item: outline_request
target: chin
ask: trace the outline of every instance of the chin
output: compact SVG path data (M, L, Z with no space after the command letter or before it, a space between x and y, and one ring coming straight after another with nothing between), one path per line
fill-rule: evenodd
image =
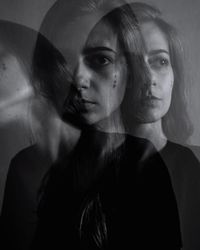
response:
M141 113L136 116L135 120L140 123L153 123L162 119L163 116L164 115L159 112L144 112L146 113Z
M83 123L86 125L91 126L96 125L94 124L98 123L98 120L96 116L91 114L83 114L85 115L81 115L80 119L82 122Z

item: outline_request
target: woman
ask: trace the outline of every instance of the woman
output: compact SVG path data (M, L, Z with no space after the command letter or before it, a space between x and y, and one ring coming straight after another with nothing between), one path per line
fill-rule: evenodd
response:
M128 121L129 132L133 135L139 137L149 139L159 151L171 175L173 185L177 199L181 218L181 227L183 234L183 243L184 249L199 249L200 245L198 234L200 227L199 215L200 201L200 187L199 181L200 173L199 162L189 148L171 141L176 140L180 143L186 144L188 139L191 134L191 124L187 113L184 70L182 61L183 51L181 44L176 31L172 26L162 19L161 13L156 8L144 3L132 3L131 6L138 20L145 47L144 58L148 71L148 75L144 82L138 82L135 86L134 91L130 95L126 105L132 105L133 109L129 112Z
M5 249L28 249L34 233L35 227L37 223L38 190L42 179L54 160L57 158L58 149L60 144L65 145L65 148L73 148L74 138L79 137L79 131L70 125L63 122L50 98L42 92L42 88L37 88L35 83L32 78L32 57L38 33L30 28L17 24L6 21L0 21L0 61L1 65L0 94L0 128L2 144L1 153L1 169L2 173L1 190L3 196L4 185L6 179L0 222L1 238ZM4 169L5 160L12 152L12 158L10 162L9 168ZM62 90L67 91L66 81ZM8 170L7 177L2 174ZM60 93L55 86L54 91ZM44 43L47 42L43 37ZM17 150L17 154L13 157ZM61 88L61 83L59 89Z
M37 36L35 31L25 26L12 22L0 20L0 105L0 136L1 144L0 149L1 153L0 160L1 172L0 183L0 199L1 215L0 224L2 245L4 239L6 243L5 235L11 235L13 245L17 246L18 242L22 242L19 236L23 231L23 241L26 245L26 240L29 236L29 232L27 232L27 224L31 222L24 219L29 214L30 196L30 191L24 192L24 185L28 179L25 178L22 184L21 179L26 169L22 160L19 167L15 168L17 164L10 164L10 160L16 152L30 145L33 141L29 120L29 115L31 103L34 93L30 78L31 76L31 66L32 54ZM22 213L22 204L20 201L19 197L23 197L25 202L23 214ZM27 193L29 193L29 197L27 200Z
M72 76L72 85L70 94L65 103L63 116L66 121L75 120L82 130L81 138L71 154L58 160L51 170L43 188L39 210L39 223L33 247L35 249L52 249L70 246L74 249L101 249L130 248L145 249L151 246L158 249L180 249L181 241L176 203L167 170L153 148L144 140L125 135L121 113L121 105L129 85L141 75L139 70L143 70L142 50L140 36L135 17L128 4L116 8L103 2L91 1L82 8L81 4L73 6L69 9L65 8L65 2L58 1L47 16L53 17L57 13L57 18L49 27L56 29L49 32L42 31L64 55L66 62L60 63L68 68ZM143 158L149 146L154 151L147 161ZM45 65L39 69L44 73L39 76L45 75ZM43 25L48 31L48 25ZM37 69L37 56L35 60ZM137 69L138 65L142 66Z
M140 24L141 31L146 49L144 56L149 73L147 78L135 88L133 102L134 111L130 117L135 120L136 128L131 127L135 134L138 128L137 124L146 123L150 130L152 126L158 126L152 129L151 133L146 134L153 136L149 138L154 143L158 150L162 149L166 142L166 139L173 140L175 139L181 143L186 144L187 140L192 132L192 126L187 112L186 99L186 90L183 60L183 49L175 28L163 20L159 11L151 6L143 3L132 3L131 5L136 14L138 20ZM154 86L156 93L153 92L151 85L157 86L158 91ZM156 99L156 94L161 97ZM148 105L148 102L156 105ZM165 84L161 83L165 80ZM158 99L162 99L159 103ZM152 51L155 52L152 56ZM144 134L145 129L143 131Z
M22 217L20 218L16 216L17 212L21 211L21 203L19 199L23 192L22 185L14 185L19 184L17 175L15 175L15 169L9 167L10 160L16 152L28 146L32 143L32 138L29 121L30 101L33 96L33 88L30 81L32 54L36 38L36 32L28 27L16 23L1 20L0 23L0 138L1 142L0 151L1 152L0 161L1 174L0 181L0 204L4 203L1 207L1 239L3 244L4 235L7 234L12 235L12 239L14 244L16 243L15 238L19 231L23 231L25 229L21 225L24 221ZM15 184L12 182L13 178L13 174L16 181ZM26 206L24 214L28 211ZM29 234L25 234L25 238Z

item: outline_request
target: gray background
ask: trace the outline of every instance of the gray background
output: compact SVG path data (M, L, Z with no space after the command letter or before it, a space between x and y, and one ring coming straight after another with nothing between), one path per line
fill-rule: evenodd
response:
M185 47L187 60L186 62L187 70L191 78L189 85L191 93L189 97L189 113L194 126L194 133L190 139L189 143L193 145L200 145L200 118L199 114L200 100L199 96L200 94L200 29L200 1L196 0L154 0L150 1L146 0L145 2L153 4L160 8L167 20L168 20L177 27L182 38ZM54 2L54 0L0 0L0 15L1 19L8 20L22 24L37 30L47 10ZM20 119L6 125L6 127L0 128L0 153L1 151L0 160L0 208L1 208L4 186L9 163L11 158L21 149L30 144L28 133L26 129L24 129L24 124L20 123Z

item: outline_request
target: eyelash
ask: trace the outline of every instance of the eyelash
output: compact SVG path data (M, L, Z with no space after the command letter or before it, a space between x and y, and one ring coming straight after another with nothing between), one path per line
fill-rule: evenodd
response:
M112 59L110 57L103 55L94 55L86 57L86 63L90 65L90 66L95 68L96 67L102 68L107 66L111 64L109 63L112 63ZM102 61L103 59L103 63Z
M168 67L170 63L169 59L162 57L158 57L150 59L149 58L148 62L151 67L159 69L159 68Z

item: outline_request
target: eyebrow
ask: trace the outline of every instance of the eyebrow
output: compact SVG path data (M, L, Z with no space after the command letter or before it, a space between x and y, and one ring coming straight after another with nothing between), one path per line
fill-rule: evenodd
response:
M95 52L106 51L111 52L115 54L116 54L118 53L114 50L108 47L102 46L96 46L98 47L93 47L85 48L83 51L84 54L97 53Z
M169 55L169 51L162 49L155 49L157 50L152 50L147 54L151 55L149 56L161 53L165 53Z

